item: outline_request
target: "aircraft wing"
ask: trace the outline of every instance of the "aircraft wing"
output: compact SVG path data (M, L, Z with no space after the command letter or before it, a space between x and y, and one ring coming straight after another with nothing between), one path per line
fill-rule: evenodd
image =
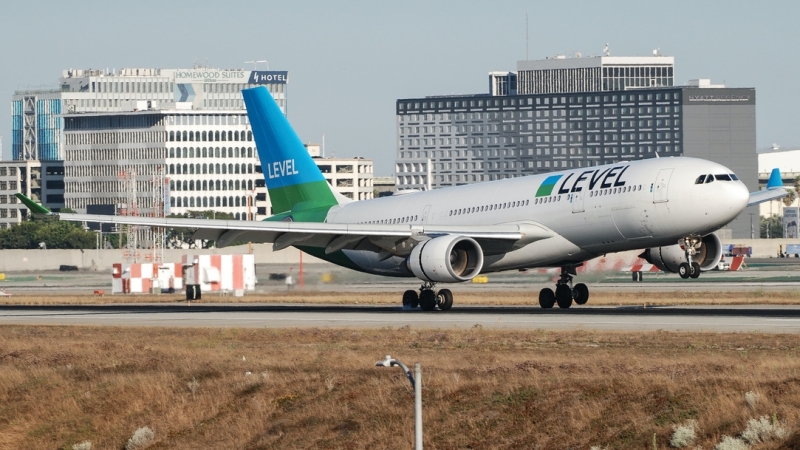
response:
M16 195L36 214L47 214L62 220L78 222L93 222L171 228L188 228L195 229L192 239L214 240L219 248L237 242L272 243L275 250L281 250L293 245L324 248L327 254L346 249L370 250L389 255L407 255L416 243L430 237L453 234L470 237L478 241L486 254L500 253L516 249L535 241L552 237L555 233L543 226L534 222L470 226L452 226L409 224L354 224L276 221L251 221L123 216L62 213L53 213L21 194Z
M772 169L772 171L765 190L750 193L750 198L747 206L751 206L768 201L782 198L788 195L788 191L784 188L779 168Z

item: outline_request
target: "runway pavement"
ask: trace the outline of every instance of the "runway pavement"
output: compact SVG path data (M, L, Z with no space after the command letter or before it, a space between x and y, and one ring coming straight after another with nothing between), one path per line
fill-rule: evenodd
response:
M191 327L264 327L273 328L296 327L401 327L406 325L417 328L469 328L477 326L488 328L529 330L534 329L648 331L656 330L682 331L800 333L800 306L761 306L637 307L574 307L568 310L543 310L537 307L458 306L447 312L425 312L389 306L337 305L252 304L202 305L180 304L167 305L136 304L60 306L0 306L0 324Z

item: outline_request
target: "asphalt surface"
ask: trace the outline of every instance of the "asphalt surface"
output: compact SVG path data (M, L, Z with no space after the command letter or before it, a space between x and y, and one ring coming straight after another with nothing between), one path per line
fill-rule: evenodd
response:
M576 307L566 310L543 310L537 307L458 306L447 312L410 310L391 306L255 304L198 305L181 303L169 305L135 304L60 306L0 306L0 324L190 327L258 327L276 328L297 327L401 327L407 325L416 328L468 328L479 326L486 328L532 330L530 329L651 331L655 330L685 331L800 333L800 306L756 306L640 307Z

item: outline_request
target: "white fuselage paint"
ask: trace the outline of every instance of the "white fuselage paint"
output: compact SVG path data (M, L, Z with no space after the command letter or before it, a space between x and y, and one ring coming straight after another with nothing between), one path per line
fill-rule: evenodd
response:
M440 225L491 225L533 222L550 229L554 236L506 253L486 255L483 273L521 268L548 267L577 263L608 253L676 244L683 236L708 234L724 226L736 217L747 205L749 193L742 181L718 181L696 184L698 177L705 174L733 174L731 170L719 164L700 159L673 157L633 161L440 189L355 202L332 208L328 215L328 223L388 223ZM389 275L410 275L402 258L395 257L379 262L375 252L344 250L348 257L367 272ZM559 176L549 195L538 196L544 181Z

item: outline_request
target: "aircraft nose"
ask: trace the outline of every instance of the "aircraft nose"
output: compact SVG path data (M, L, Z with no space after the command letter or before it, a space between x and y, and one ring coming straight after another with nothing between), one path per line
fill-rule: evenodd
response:
M750 198L750 194L748 189L743 182L739 181L740 182L730 183L728 190L727 201L729 202L731 209L736 210L737 214L747 206Z

